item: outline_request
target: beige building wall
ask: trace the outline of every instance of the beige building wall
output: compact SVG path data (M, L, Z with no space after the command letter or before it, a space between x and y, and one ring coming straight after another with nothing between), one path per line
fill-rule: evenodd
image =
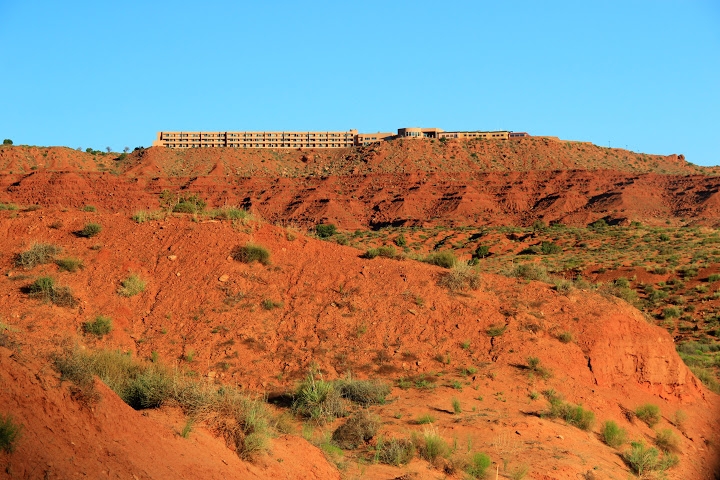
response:
M529 136L526 132L492 131L465 131L447 132L437 128L427 128L408 127L398 129L397 134L389 132L367 133L359 134L357 130L326 132L315 131L309 132L267 132L263 131L191 132L173 131L159 132L152 146L162 146L170 148L205 148L218 147L241 148L345 148L398 138L418 139L423 138L447 138L470 139L477 138L506 140L510 138Z
M358 130L350 130L346 132L315 131L311 132L267 132L263 131L253 132L246 131L226 132L159 132L152 146L163 146L171 148L200 148L219 147L242 148L345 148L354 146Z

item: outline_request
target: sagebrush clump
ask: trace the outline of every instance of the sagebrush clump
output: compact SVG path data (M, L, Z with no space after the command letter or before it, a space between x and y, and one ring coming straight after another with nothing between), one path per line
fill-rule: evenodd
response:
M143 292L146 286L146 282L140 278L137 274L131 274L130 276L121 281L121 286L118 290L119 295L127 297L131 297Z
M52 244L44 243L33 243L27 251L17 254L14 262L17 267L21 267L28 270L33 268L38 265L52 263L55 257L55 256L61 252L61 248Z
M251 243L248 243L243 246L237 246L232 250L231 255L234 260L244 263L249 263L258 262L264 265L270 265L270 252L263 246Z

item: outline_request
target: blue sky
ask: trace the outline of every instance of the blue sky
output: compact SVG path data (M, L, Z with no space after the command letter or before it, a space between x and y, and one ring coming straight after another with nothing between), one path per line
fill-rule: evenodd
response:
M0 0L0 136L21 144L123 149L150 145L158 130L329 130L392 131L403 126L439 127L448 130L516 130L659 154L683 153L690 162L703 165L720 165L720 2L714 0L586 1L444 2L346 2L134 1L119 2Z

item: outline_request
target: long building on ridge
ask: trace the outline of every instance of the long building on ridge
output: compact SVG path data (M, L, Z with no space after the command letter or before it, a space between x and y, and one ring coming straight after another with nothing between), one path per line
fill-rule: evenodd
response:
M205 132L163 131L158 133L153 145L171 148L213 148L211 147L292 149L303 148L346 148L367 145L376 142L404 138L412 139L427 138L447 139L456 138L467 139L478 138L502 140L530 136L524 132L496 131L466 131L446 132L442 129L406 127L398 129L396 133L388 132L360 133L356 130L340 131L243 131Z

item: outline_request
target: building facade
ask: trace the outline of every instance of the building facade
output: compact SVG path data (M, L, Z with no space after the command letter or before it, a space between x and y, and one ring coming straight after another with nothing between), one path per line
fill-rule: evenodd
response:
M277 132L255 131L196 132L169 131L158 132L157 137L152 145L173 148L209 148L218 147L241 148L270 148L279 149L288 148L292 149L303 148L346 148L367 145L376 142L402 138L414 139L427 138L449 139L454 138L465 139L480 138L501 140L529 136L526 132L495 131L491 132L477 131L467 131L447 132L437 128L423 128L408 127L398 129L397 133L386 132L370 133L360 133L356 130L340 131L304 131Z

